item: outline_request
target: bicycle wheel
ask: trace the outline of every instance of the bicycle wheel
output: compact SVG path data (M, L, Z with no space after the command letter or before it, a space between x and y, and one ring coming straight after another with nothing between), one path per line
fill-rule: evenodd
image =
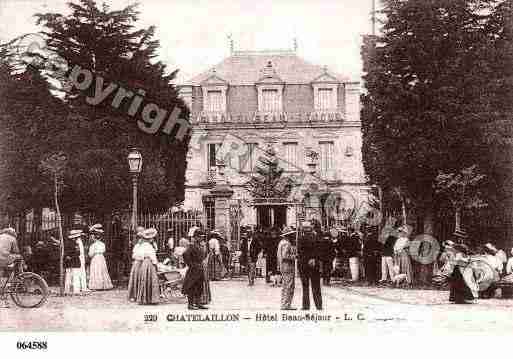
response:
M15 304L23 308L35 308L44 304L49 295L49 291L48 286L45 280L37 274L28 272L24 272L16 277L13 283L13 292L11 293L11 297Z

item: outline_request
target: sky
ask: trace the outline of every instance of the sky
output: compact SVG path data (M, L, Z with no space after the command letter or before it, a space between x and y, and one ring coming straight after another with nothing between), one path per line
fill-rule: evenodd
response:
M331 70L359 81L361 74L360 48L363 35L371 33L371 20L372 0L196 0L139 0L140 17L138 27L157 26L156 37L160 42L159 60L168 65L169 71L180 69L177 84L213 67L230 54L228 37L231 33L235 50L292 49L296 37L298 46L298 55L312 63L327 67ZM0 0L0 42L4 42L22 34L38 32L42 29L35 25L34 13L43 12L67 12L66 0ZM135 2L132 0L106 0L114 10Z

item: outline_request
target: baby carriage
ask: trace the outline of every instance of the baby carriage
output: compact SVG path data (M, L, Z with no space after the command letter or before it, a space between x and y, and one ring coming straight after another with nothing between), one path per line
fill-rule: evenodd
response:
M185 298L181 291L186 269L180 269L162 264L158 263L157 267L157 271L159 282L159 286L161 295L164 299Z

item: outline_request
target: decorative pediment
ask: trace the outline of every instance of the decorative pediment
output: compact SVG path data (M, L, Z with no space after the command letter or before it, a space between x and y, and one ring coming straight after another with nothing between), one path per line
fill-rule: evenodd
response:
M325 72L313 80L312 83L329 83L331 84L340 82L337 78L330 74L326 72Z
M285 83L283 81L278 75L275 68L273 66L271 61L268 61L267 65L261 70L262 76L261 75L256 83L259 84L281 84Z
M323 73L317 77L312 80L312 84L323 83L330 83L328 84L340 83L340 82L335 75L330 74L326 66L324 66L323 69Z
M215 74L213 74L201 83L202 86L211 86L224 85L226 86L228 84L227 81L226 81L217 75Z
M205 87L206 86L227 86L228 82L222 78L217 74L215 69L212 69L211 74L208 78L201 82L201 86Z

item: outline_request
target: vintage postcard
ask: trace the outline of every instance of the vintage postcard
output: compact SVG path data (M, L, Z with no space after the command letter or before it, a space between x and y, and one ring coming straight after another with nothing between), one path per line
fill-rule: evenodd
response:
M364 336L404 333L459 334L483 332L502 334L513 327L513 179L512 146L513 96L513 2L509 0L266 0L174 1L157 0L0 0L0 333L15 335L16 353L49 351L48 333L105 333L161 335L168 333L288 333L296 331Z

